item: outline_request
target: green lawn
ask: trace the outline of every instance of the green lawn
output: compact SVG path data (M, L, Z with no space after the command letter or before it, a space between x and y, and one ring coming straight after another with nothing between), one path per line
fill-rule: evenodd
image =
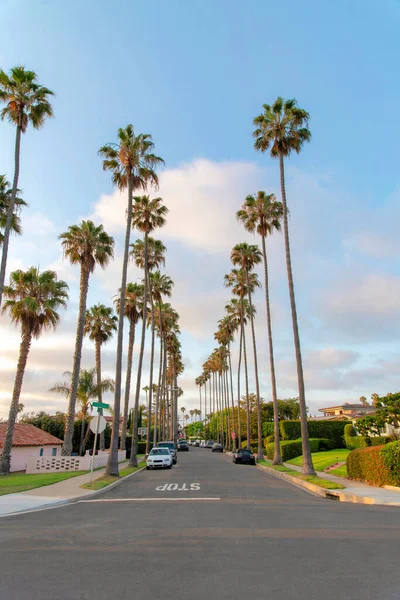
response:
M90 490L96 490L101 489L122 478L127 476L141 468L147 465L144 459L138 463L138 467L127 466L119 471L120 475L119 477L113 477L105 475L93 481L91 486L89 482L80 486L82 488ZM138 455L139 461L143 456Z
M320 472L337 462L345 462L350 450L342 448L343 449L337 449L326 451L312 453L312 457L315 470ZM346 466L344 465L328 473L343 477L347 477L347 473ZM287 462L296 466L302 466L302 456L299 456Z
M87 471L75 471L73 472L59 472L55 473L33 474L18 473L5 476L0 476L0 495L2 495L25 491L48 485L84 474Z
M317 476L310 476L304 475L295 470L294 470L282 465L273 465L269 462L265 460L259 460L258 463L277 471L289 474L289 475L310 483L316 485L325 489L345 489L343 485L336 483L333 481L324 479Z

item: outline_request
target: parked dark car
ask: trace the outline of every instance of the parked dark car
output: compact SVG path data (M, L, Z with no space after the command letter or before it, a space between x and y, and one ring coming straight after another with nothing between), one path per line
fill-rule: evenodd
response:
M179 440L178 443L177 447L178 451L189 451L189 447L187 441L185 440Z
M212 448L212 452L223 452L223 447L222 445L218 443L214 443Z
M248 464L255 465L255 457L253 453L249 450L245 449L238 449L233 455L233 461L235 464L240 463L244 463Z

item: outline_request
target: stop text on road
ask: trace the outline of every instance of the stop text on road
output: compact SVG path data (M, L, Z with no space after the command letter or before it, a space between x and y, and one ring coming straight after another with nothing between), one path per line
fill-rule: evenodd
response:
M156 491L196 491L200 490L200 484L198 483L193 483L189 484L183 483L184 484L172 483L161 485L156 487Z

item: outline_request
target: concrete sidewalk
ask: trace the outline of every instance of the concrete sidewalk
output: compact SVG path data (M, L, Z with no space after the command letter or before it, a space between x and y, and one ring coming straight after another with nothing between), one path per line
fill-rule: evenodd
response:
M327 473L318 471L317 474L322 478L330 480L343 485L347 489L341 490L329 490L329 494L338 497L340 501L345 502L382 505L400 506L400 489L398 490L377 487L340 477ZM288 463L283 464L288 468L301 472L301 468Z
M90 472L74 477L52 484L23 492L8 494L0 496L0 516L4 516L18 512L25 511L34 510L64 503L79 497L93 494L94 491L84 489L79 486L90 481ZM101 468L93 473L93 480L102 476L105 472L105 468Z

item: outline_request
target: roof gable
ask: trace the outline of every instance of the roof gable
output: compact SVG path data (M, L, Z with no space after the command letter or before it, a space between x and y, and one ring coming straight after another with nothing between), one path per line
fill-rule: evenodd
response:
M16 423L14 427L13 442L12 446L31 446L62 445L63 441L47 432L40 429L31 424L20 423ZM0 423L0 448L2 448L4 444L4 440L7 426L7 423Z

